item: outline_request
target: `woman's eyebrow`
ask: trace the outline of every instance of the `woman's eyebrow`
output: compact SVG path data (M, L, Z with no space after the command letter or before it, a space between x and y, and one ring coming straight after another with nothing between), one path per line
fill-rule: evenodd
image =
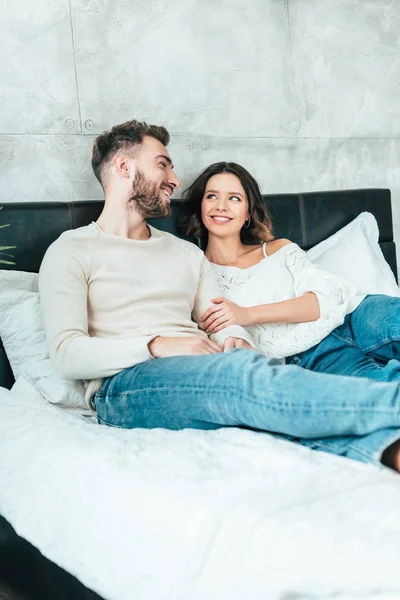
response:
M228 192L228 194L233 195L235 195L243 197L243 196L244 195L239 192ZM205 194L206 193L220 193L216 190L212 190L212 189L210 190L206 190Z

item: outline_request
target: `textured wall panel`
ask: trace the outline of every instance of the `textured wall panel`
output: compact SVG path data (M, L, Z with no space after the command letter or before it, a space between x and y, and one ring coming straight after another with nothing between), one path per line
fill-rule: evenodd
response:
M138 0L134 2L116 2L112 0L72 0L72 13L76 47L76 56L83 122L90 119L88 130L98 131L133 117L166 123L172 132L227 136L281 135L291 133L293 125L298 119L290 83L289 38L286 1L278 0L223 1L217 4L211 0Z
M321 137L400 137L400 2L396 0L325 0L320 2L313 0L290 0L290 23L295 81L304 118L300 130L306 135Z
M326 140L255 139L249 140L237 139L197 138L196 140L189 138L173 138L170 145L170 152L176 164L176 172L181 178L184 189L202 169L213 162L224 160L238 162L247 168L258 180L263 193L296 192L373 187L382 187L391 189L394 215L395 236L399 259L400 241L400 140L366 140L358 139L340 140L336 139ZM188 151L188 145L194 148Z
M72 200L101 198L102 192L91 171L90 162L93 134L132 117L165 124L173 134L170 149L185 187L205 165L217 160L235 160L247 166L258 178L264 192L302 191L374 186L391 187L400 266L400 3L396 0L248 0L168 0L24 0L4 0L0 4L0 34L3 42L0 58L0 203L15 200Z
M68 0L14 0L0 2L0 34L1 42L0 65L0 133L79 132L80 126L72 42L69 4Z
M396 239L400 239L400 140L278 140L201 137L174 136L171 141L169 151L176 165L175 170L182 183L182 188L175 195L179 197L182 191L202 169L213 162L225 160L238 162L250 170L257 179L264 193L290 192L371 187L389 187L392 191ZM90 162L94 136L0 136L0 162L4 165L0 177L0 202L38 200L77 200L102 198L102 191L92 172Z
M50 135L40 136L0 135L0 162L3 166L0 172L0 204L9 201L38 201L88 199L97 199L102 197L102 191L94 176L90 165L92 141L90 137L74 135Z

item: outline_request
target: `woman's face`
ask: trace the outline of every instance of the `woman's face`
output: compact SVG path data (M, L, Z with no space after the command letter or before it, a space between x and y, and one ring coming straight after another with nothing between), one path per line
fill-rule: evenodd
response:
M235 175L230 173L221 173L213 176L208 180L202 201L201 212L202 220L204 225L209 232L220 237L227 237L239 233L243 226L245 221L249 219L248 202L246 195L239 178Z

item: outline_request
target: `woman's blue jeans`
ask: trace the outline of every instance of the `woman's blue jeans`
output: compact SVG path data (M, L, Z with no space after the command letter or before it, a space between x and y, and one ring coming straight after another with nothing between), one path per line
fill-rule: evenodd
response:
M287 364L294 364L310 370L326 373L366 377L381 381L394 381L400 379L400 297L394 297L382 295L368 295L355 311L346 316L344 323L335 330L317 345L308 350L287 359Z
M383 451L400 437L400 382L383 383L361 378L314 373L293 365L283 365L277 359L269 359L255 351L242 349L202 356L181 356L146 361L105 380L94 398L99 423L126 428L166 428L176 430L185 428L212 429L229 426L244 427L270 432L281 437L315 448L332 452L367 462L379 462Z
M388 382L400 381L400 298L383 295L368 295L355 311L346 316L344 323L336 329L316 346L306 351L288 358L286 364L293 364L315 372L371 378L377 381ZM353 439L345 437L337 440L323 440L301 441L307 445L314 448L342 454L345 447L349 444L363 454L368 460L373 449L370 443L372 438L361 439L357 438Z

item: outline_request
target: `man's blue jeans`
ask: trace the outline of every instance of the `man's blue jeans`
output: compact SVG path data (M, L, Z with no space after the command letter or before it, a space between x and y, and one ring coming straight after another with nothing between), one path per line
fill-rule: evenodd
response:
M379 462L383 451L400 437L400 382L383 383L364 378L342 377L311 372L296 366L282 365L277 359L269 359L254 350L240 350L201 356L183 356L151 360L135 366L105 380L94 398L99 423L126 428L166 428L176 430L186 428L214 429L226 426L244 427L270 432L293 441L367 462Z
M383 295L369 295L364 299L356 310L346 316L344 323L335 330L317 345L306 351L288 358L286 364L294 364L310 370L325 373L337 374L371 378L380 381L393 381L400 380L400 297L394 297Z

